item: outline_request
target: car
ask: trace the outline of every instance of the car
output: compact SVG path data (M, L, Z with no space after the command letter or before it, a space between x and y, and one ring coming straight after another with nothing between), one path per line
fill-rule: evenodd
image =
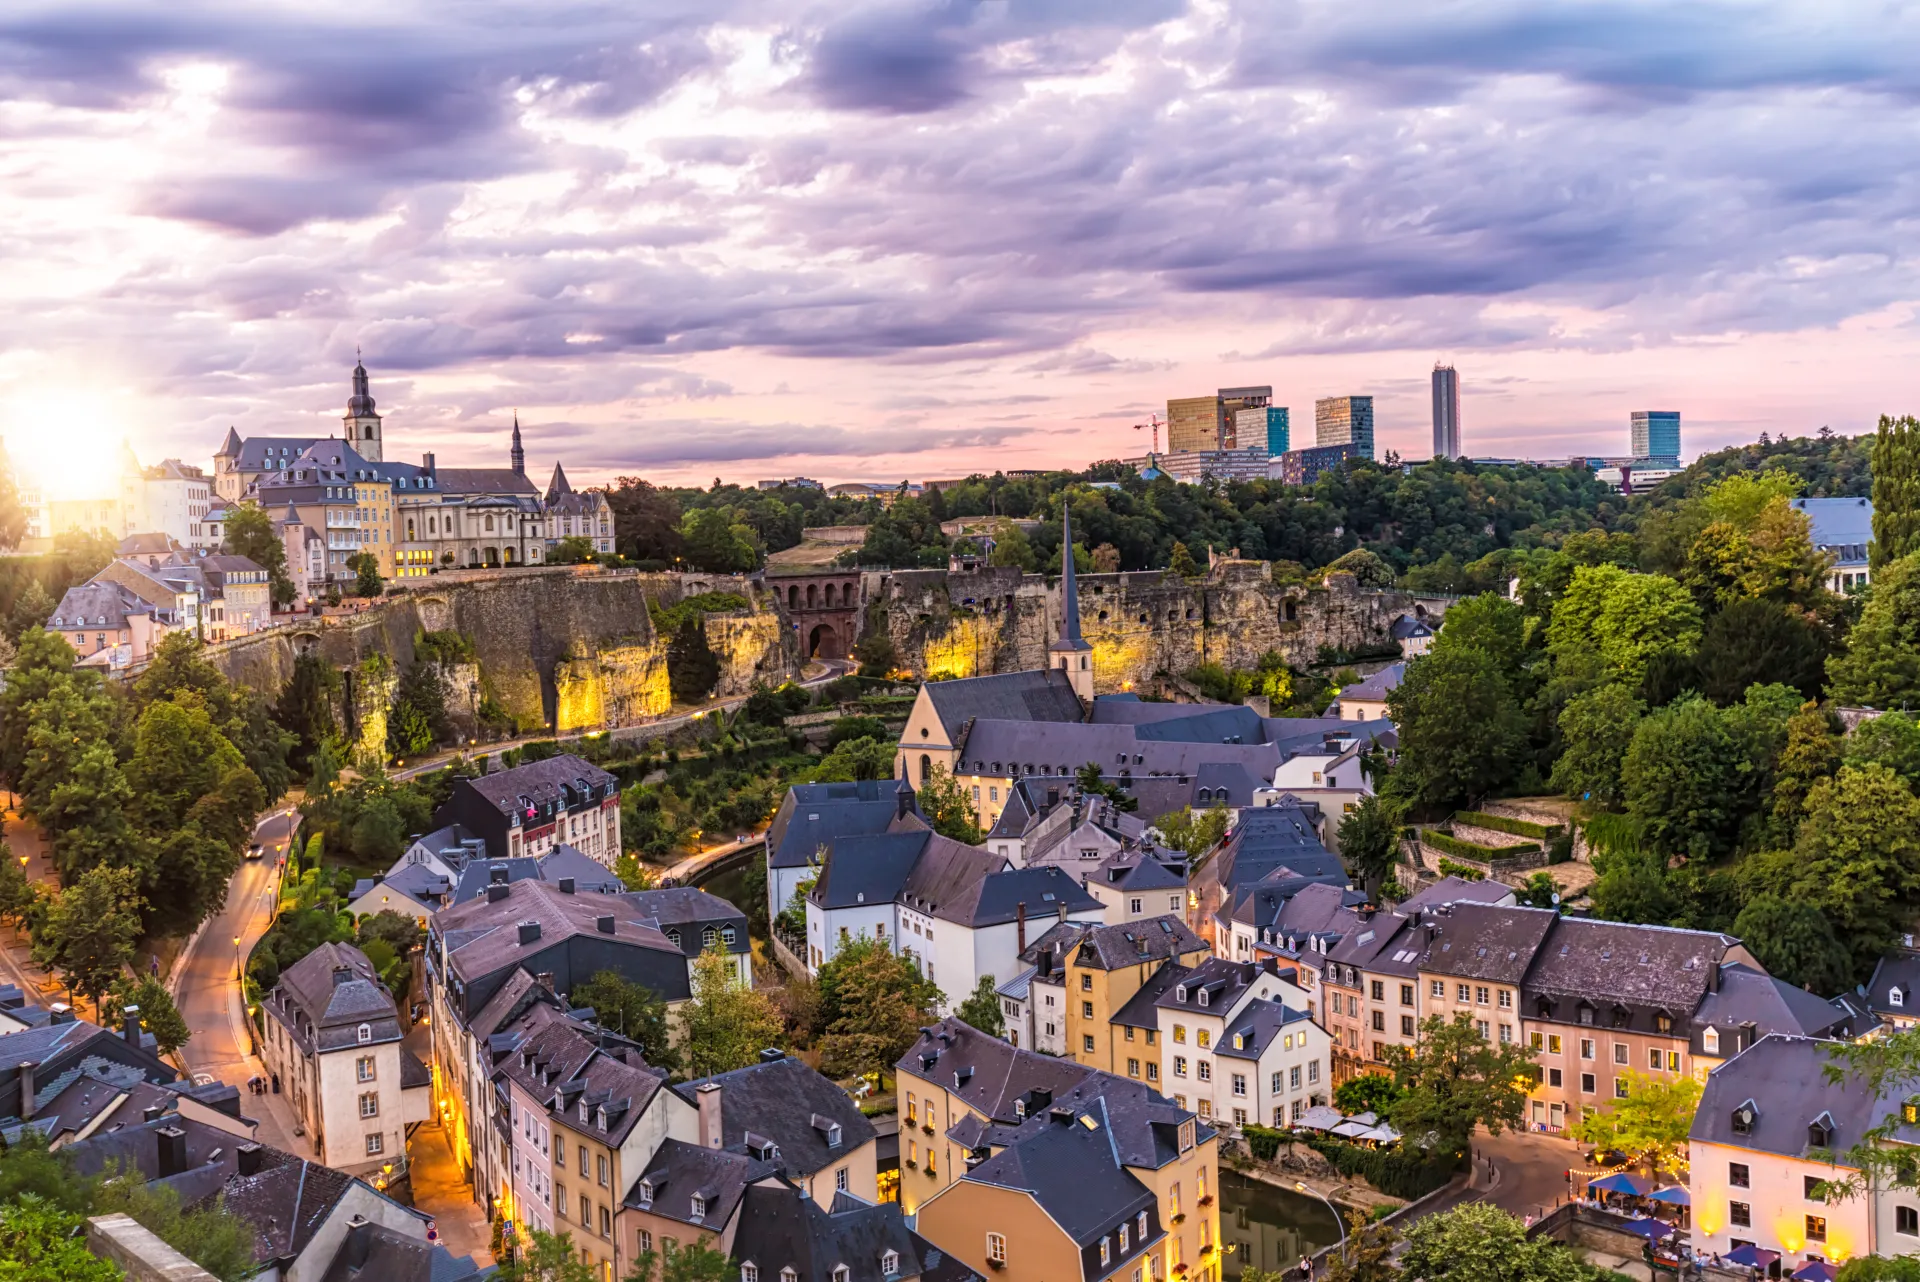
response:
M257 860L261 858L263 854L263 848L262 843L256 841L249 844L246 850L245 855L246 859L251 860Z

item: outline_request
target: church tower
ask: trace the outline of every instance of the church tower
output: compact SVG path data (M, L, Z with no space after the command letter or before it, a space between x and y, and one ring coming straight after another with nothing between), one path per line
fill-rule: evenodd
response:
M1061 585L1062 609L1060 635L1049 647L1049 667L1065 671L1076 695L1089 706L1094 698L1094 678L1091 666L1092 648L1081 635L1080 614L1073 558L1070 519L1063 502L1062 566Z
M383 462L382 451L381 419L369 390L368 375L363 363L357 361L352 377L352 391L343 420L343 436L361 456L372 462Z
M513 472L521 476L525 476L525 454L522 442L520 427L516 410L514 414L510 455L510 465Z

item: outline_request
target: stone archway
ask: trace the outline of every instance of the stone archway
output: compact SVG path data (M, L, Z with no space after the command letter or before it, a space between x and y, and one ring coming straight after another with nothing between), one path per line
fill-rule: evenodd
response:
M844 657L843 643L839 634L831 624L821 622L810 630L808 642L808 656L830 660L836 660Z

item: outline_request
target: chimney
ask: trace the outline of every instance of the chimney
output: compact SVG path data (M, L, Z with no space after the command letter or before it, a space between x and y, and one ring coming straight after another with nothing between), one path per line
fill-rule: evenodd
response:
M504 864L491 864L488 871L490 885L506 885L508 881L508 867Z
M145 1107L143 1111L143 1122L148 1123L155 1122L165 1115L166 1110L158 1104Z
M70 1006L63 1002L56 1002L49 1007L50 1012L49 1025L54 1026L70 1024L75 1022L75 1016Z
M422 470L430 476L434 474L436 468L435 455L431 452L424 452L422 456Z
M31 1062L21 1062L17 1069L17 1075L20 1086L20 1096L19 1115L23 1121L32 1119L35 1108L35 1079L36 1065Z
M128 1044L137 1048L141 1045L141 1030L140 1007L131 1004L123 1008L122 1030L124 1039Z
M236 1150L237 1172L242 1177L250 1177L259 1173L261 1168L263 1149L258 1142L246 1142L239 1145Z
M558 888L561 894L571 895L575 894L575 879L572 877L562 877L558 879Z
M596 928L599 933L611 935L615 933L615 917L611 915L601 915L596 918Z
M520 945L525 946L537 942L540 938L540 923L536 920L524 920L518 923L518 941Z
M777 1048L764 1048L760 1053L760 1063L765 1064L778 1063L786 1058L785 1053Z
M337 987L349 982L354 978L354 973L350 966L339 964L332 967L332 984Z
M488 884L487 891L487 899L489 903L497 903L503 901L508 897L509 889L505 884Z
M155 1132L158 1157L157 1178L164 1179L183 1172L187 1165L186 1132L178 1126L159 1127Z
M1058 906L1057 914L1059 922L1066 923L1068 916L1068 908L1066 903L1063 899Z
M372 1242L372 1225L362 1216L356 1214L350 1219L345 1247L350 1267L357 1270L366 1266Z
M717 1083L709 1082L699 1086L696 1093L699 1116L700 1145L704 1148L719 1149L723 1143L723 1133L721 1109L722 1087Z
M1027 946L1027 906L1025 901L1018 901L1016 908L1016 954L1024 953Z

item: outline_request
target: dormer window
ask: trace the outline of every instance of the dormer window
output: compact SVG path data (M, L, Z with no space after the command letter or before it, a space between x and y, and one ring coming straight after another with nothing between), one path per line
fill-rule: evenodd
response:
M360 1023L357 1028L357 1041L362 1044L369 1043L372 1039L372 1033L371 1026L366 1023Z
M900 1257L896 1251L888 1250L881 1255L881 1270L883 1277L893 1277L899 1274Z
M671 929L666 932L666 937L671 944L677 948L681 947L681 937L678 929Z
M1732 1132L1737 1135L1750 1135L1757 1117L1757 1108L1753 1100L1748 1100L1734 1111L1731 1118Z
M836 1123L829 1127L826 1134L826 1142L829 1149L838 1148L842 1143L842 1127Z
M1831 1147L1834 1135L1834 1124L1830 1113L1824 1112L1808 1125L1808 1144L1810 1148L1823 1149Z
M780 1276L781 1282L798 1282L798 1275L796 1270L791 1265L783 1267Z
M1198 993L1198 1005L1205 1007L1210 1005L1209 990L1205 988L1201 988Z
M1176 986L1176 1002L1185 1003L1188 999L1188 991L1186 985L1182 984Z
M706 926L702 932L702 949L711 949L718 940L718 929L712 926Z
M1904 1003L1904 992L1900 986L1895 985L1888 990L1889 1005L1893 1007L1902 1007Z
M1718 1054L1720 1038L1717 1028L1708 1025L1702 1032L1702 1047L1706 1054Z
M696 1192L691 1199L690 1218L697 1220L704 1218L707 1208L707 1199L702 1195Z
M650 1181L643 1179L636 1188L639 1201L642 1207L650 1207L654 1199L654 1187Z
M751 1261L742 1261L740 1268L740 1282L759 1282L759 1270L756 1264Z
M831 1274L833 1282L850 1282L850 1268L843 1263L835 1266Z

